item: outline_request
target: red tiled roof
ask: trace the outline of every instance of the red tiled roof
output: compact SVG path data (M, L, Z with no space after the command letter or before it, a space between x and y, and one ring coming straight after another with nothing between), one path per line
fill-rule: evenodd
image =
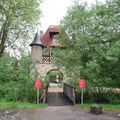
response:
M59 26L57 25L50 25L47 30L43 35L42 37L42 41L41 41L44 46L53 46L52 41L51 37L50 39L50 34L51 32L58 33L59 33Z

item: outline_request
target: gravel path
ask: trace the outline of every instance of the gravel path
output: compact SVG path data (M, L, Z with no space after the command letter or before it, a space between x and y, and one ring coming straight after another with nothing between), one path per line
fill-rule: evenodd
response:
M12 110L10 114L7 116L2 114L2 118L0 113L0 120L120 120L120 117L118 117L118 114L120 114L120 110L119 112L113 112L109 111L105 112L101 115L95 115L88 112L90 111L80 109L76 109L70 106L49 106L49 107L42 109L23 109L16 111L13 110L13 113ZM8 115L8 112L7 113Z
M14 109L0 109L0 120L17 120L16 117L17 113L18 115L18 110Z

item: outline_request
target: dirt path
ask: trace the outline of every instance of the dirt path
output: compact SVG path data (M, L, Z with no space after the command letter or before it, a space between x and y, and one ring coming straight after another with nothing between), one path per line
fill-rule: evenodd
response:
M79 109L74 109L73 107L69 106L49 106L49 107L42 109L22 109L18 111L17 112L13 117L5 118L2 117L2 119L0 117L0 120L116 120L120 120L120 117L118 117L118 113L120 113L120 111L118 112L105 112L101 115L94 115L90 113L88 112L90 111Z

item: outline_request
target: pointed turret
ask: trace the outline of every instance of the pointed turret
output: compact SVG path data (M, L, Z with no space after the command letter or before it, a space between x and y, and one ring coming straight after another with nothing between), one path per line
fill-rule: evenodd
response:
M34 45L38 45L44 47L41 41L42 41L42 35L37 32L34 38L34 39L30 45L30 46Z
M44 46L43 45L41 41L42 39L42 34L41 33L43 32L40 32L40 34L37 32L32 43L30 44L31 48L31 54L33 63L34 62L41 62L42 56L42 50Z

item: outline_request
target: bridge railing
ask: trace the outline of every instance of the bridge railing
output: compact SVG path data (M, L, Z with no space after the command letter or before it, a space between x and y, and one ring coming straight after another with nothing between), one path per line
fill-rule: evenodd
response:
M47 84L44 88L42 92L42 94L40 98L40 103L46 103L47 101L47 97L49 84Z
M75 87L72 86L66 83L64 83L63 86L63 90L64 94L73 102L74 105L76 102L76 98L75 91Z

